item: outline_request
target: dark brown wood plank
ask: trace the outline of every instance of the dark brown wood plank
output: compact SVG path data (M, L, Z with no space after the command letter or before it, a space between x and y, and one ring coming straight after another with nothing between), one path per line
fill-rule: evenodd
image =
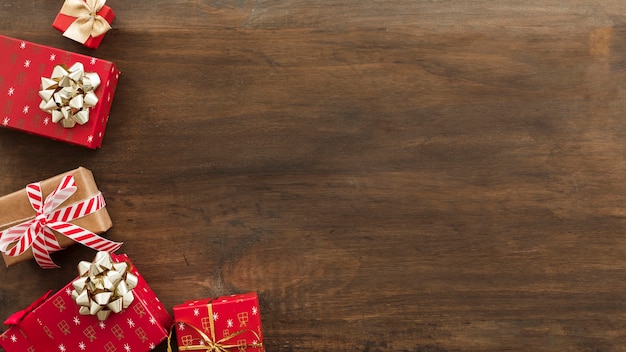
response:
M246 0L108 1L118 15L102 46L94 52L62 37L49 26L62 2L4 0L0 14L0 33L114 61L122 72L102 150L92 151L8 130L0 129L0 194L82 165L93 171L115 225L107 236L125 242L122 252L128 253L168 308L187 299L254 290L259 291L267 351L624 351L626 239L625 232L626 72L626 11L621 1L401 1L256 1ZM90 250L76 246L54 256L63 269L45 272L31 263L0 270L0 317L6 317L50 289L57 289L74 277L76 262L93 257Z

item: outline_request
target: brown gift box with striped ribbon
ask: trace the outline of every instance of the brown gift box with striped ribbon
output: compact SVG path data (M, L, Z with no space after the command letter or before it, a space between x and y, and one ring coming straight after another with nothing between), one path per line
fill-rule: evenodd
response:
M54 191L61 181L66 175L70 174L74 177L77 188L76 192L60 205L60 207L78 202L94 195L99 192L91 171L83 167L80 167L71 171L52 177L41 182L41 187L44 198ZM31 205L28 199L25 188L10 194L0 197L0 231L5 230L26 220L34 218L36 214ZM103 207L95 212L71 221L72 224L82 227L96 234L100 234L106 231L112 227L112 221L105 207ZM33 259L32 247L23 253L15 257L2 253L5 264L8 267L29 260ZM56 239L61 247L65 248L75 243L73 240L59 233L55 232Z

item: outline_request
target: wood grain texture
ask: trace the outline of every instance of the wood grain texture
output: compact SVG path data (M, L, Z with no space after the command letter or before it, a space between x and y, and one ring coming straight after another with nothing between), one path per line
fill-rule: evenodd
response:
M267 351L400 351L423 352L478 351L626 351L626 89L626 6L619 0L524 1L202 0L108 0L118 17L100 48L93 52L61 36L49 26L63 1L4 0L0 7L0 33L114 61L122 72L102 150L92 151L4 129L0 130L0 194L6 194L33 182L83 165L93 171L114 223L107 237L125 242L122 252L128 253L167 308L188 299L248 291L259 291ZM0 270L0 317L6 317L50 289L57 289L75 276L75 263L93 255L90 250L75 246L53 256L63 269L44 272L31 263Z

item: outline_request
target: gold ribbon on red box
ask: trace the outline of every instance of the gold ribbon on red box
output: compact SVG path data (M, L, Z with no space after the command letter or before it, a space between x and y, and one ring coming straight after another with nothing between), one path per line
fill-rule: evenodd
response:
M66 0L59 13L76 18L76 20L67 28L63 34L64 36L84 44L90 36L95 37L102 35L112 28L105 18L98 14L105 4L106 0Z
M258 342L260 339L259 334L252 330L246 329L240 330L226 336L218 340L216 337L213 311L212 304L208 302L207 307L209 322L209 331L211 336L209 336L199 329L191 324L180 322L177 324L184 324L190 327L198 333L201 338L199 340L197 345L191 345L179 346L178 351L193 351L216 352L229 352L236 348L239 351L246 351L247 347L258 348L263 347L263 342ZM256 341L250 342L232 344L231 340L237 336L248 332L252 333L256 337ZM172 352L171 345L171 331L168 340L168 352Z

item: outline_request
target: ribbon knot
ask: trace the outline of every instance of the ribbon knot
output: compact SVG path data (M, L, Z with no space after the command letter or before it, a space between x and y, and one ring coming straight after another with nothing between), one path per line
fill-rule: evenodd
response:
M40 213L35 217L35 221L40 224L40 225L45 226L47 222L47 218L46 214L42 213Z
M101 16L98 13L104 5L107 0L66 0L60 11L61 14L68 15L77 19L67 28L63 34L64 36L84 44L90 36L95 37L102 35L112 28L109 23Z
M33 256L38 264L43 268L58 268L51 258L49 254L63 249L56 239L55 232L59 233L94 250L111 252L119 249L122 243L108 240L86 229L69 222L96 212L105 207L104 198L100 192L86 199L60 209L56 209L74 194L77 189L74 177L67 174L61 181L56 189L44 199L40 182L29 184L26 188L27 197L36 215L18 224L0 232L0 251L10 256L18 256L24 253L27 249L32 248Z

